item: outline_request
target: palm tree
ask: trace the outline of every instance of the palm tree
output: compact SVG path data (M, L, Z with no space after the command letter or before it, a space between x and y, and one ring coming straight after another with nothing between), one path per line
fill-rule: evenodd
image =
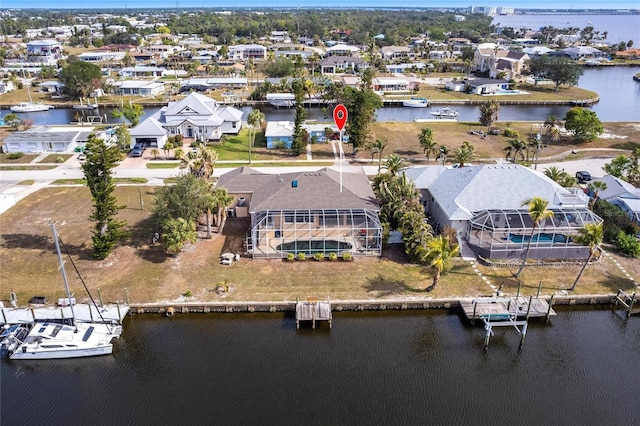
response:
M573 291L590 261L600 252L600 246L603 240L603 223L591 223L589 224L585 224L584 228L580 229L579 234L572 239L578 244L584 245L589 247L589 254L587 259L580 271L573 284L568 290Z
M175 147L173 142L171 141L167 141L163 147L163 150L165 154L165 159L167 159L169 158L169 154L174 148Z
M590 209L593 210L593 207L598 199L600 191L605 191L607 188L607 184L603 181L593 181L588 184L588 188L593 195L590 203L589 206Z
M405 162L399 155L395 154L391 154L385 161L383 167L393 176L399 175L399 172L408 167L408 163Z
M182 218L177 218L175 219L168 219L163 225L162 241L168 253L175 255L183 249L186 242L195 243L197 236L195 228L195 223L192 221L187 221Z
M533 222L527 246L521 266L515 276L517 278L521 275L527 260L534 232L541 222L554 216L554 212L548 209L548 200L536 196L523 202L522 206L528 206L528 213Z
M221 233L227 218L226 214L228 206L234 201L234 197L227 193L226 189L222 188L216 188L211 191L212 197L212 205L216 212L216 225L218 229L218 233Z
M253 109L249 114L247 118L247 122L250 127L249 155L249 163L251 163L251 149L255 142L255 136L256 128L260 127L265 117L261 111L257 109Z
M181 163L181 168L186 168L192 174L197 177L201 177L208 181L213 172L218 155L216 151L207 149L203 143L200 143L195 151L191 151L186 154L184 154L180 157ZM176 149L177 154L178 149Z
M526 142L516 139L512 139L507 142L509 145L502 150L506 152L506 160L509 160L509 157L511 157L513 163L517 163L517 157L520 156L524 161L524 151L526 147Z
M437 148L438 144L434 141L434 131L430 128L425 128L421 130L419 137L419 141L428 162L429 162L431 154L437 154Z
M389 142L384 138L378 138L370 145L370 150L372 154L372 161L374 155L378 155L378 173L380 173L381 166L383 153L387 146Z
M431 266L434 270L433 284L427 288L427 291L431 291L437 287L442 272L449 268L453 258L459 253L459 244L450 242L449 237L441 234L431 239L427 244L428 260Z
M559 184L567 173L563 170L556 166L551 166L545 169L543 174Z
M475 149L468 141L464 141L462 146L457 150L453 157L454 161L458 164L458 167L463 167L474 157Z

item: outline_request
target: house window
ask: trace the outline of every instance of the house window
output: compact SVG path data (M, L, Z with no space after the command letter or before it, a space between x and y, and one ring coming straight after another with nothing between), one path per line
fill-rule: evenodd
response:
M232 127L233 129L237 128L237 124L236 122L232 122Z
M31 142L30 141L27 145L28 148L37 148L37 143Z
M294 223L295 217L295 213L291 212L292 213L285 213L284 217L285 223Z
M297 223L309 223L310 221L310 217L309 213L306 213L296 212L296 217L295 219Z

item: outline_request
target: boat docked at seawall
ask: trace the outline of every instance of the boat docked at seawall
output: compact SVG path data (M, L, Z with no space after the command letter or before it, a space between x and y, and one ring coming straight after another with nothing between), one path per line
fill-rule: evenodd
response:
M291 93L267 93L266 98L270 105L277 108L284 107L289 108L295 105L295 95Z
M113 350L112 341L120 336L122 332L122 326L117 324L110 324L103 321L98 323L90 322L78 322L75 315L73 301L69 287L60 249L59 239L56 231L55 224L51 223L56 250L67 296L66 300L70 302L71 317L67 323L46 322L42 323L36 323L22 339L15 333L4 343L9 353L9 359L13 360L46 359L58 359L75 358L111 354Z
M21 113L48 111L49 109L53 108L53 106L41 103L27 102L22 102L17 105L11 106L10 109L12 112Z
M433 110L430 114L438 119L457 119L459 112L450 108L445 106L438 110L434 111Z
M15 348L8 357L12 360L43 359L60 359L75 358L111 354L113 350L112 340L120 336L123 328L119 325L84 323L78 323L71 325L52 323L35 323L23 341L15 343Z
M420 108L426 108L429 104L429 100L426 98L422 98L412 97L411 99L407 99L402 101L403 107Z
M91 103L88 98L85 103L81 97L80 100L80 104L75 104L73 105L73 109L80 110L95 110L99 108L99 104L98 106L97 100L92 103Z

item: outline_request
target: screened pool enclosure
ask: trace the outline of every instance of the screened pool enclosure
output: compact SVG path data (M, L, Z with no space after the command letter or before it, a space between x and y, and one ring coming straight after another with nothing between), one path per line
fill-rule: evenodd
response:
M479 212L468 222L467 229L468 243L477 254L488 259L520 259L531 239L530 258L545 259L570 259L585 258L588 254L588 247L575 244L572 239L585 224L596 223L602 223L602 219L586 208L566 208L564 209L552 209L554 214L552 218L546 219L539 224L532 235L533 222L527 210L487 210Z
M380 256L382 251L382 230L376 211L361 209L340 209L298 210L269 210L256 213L248 239L247 246L255 258L278 258L287 257L288 253L303 253L308 256L312 256L316 253L321 253L326 256L333 252L340 256L346 251L354 256Z

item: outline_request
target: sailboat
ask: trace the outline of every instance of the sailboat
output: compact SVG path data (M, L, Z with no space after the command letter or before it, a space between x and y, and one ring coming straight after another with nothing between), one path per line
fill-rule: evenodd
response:
M71 320L69 324L64 324L52 322L34 323L26 336L22 340L18 338L16 333L13 337L14 341L4 342L9 352L9 359L13 360L46 359L60 359L84 357L111 354L113 349L112 341L121 335L122 329L121 325L89 322L85 323L77 321L72 303L71 306ZM72 301L71 295L62 257L57 232L54 223L51 223L56 250L67 296L67 300Z
M45 104L41 102L33 102L29 86L30 85L26 84L27 88L27 92L29 97L29 102L22 102L17 105L11 106L10 109L13 112L23 113L32 112L36 112L47 111L53 107L53 106Z

